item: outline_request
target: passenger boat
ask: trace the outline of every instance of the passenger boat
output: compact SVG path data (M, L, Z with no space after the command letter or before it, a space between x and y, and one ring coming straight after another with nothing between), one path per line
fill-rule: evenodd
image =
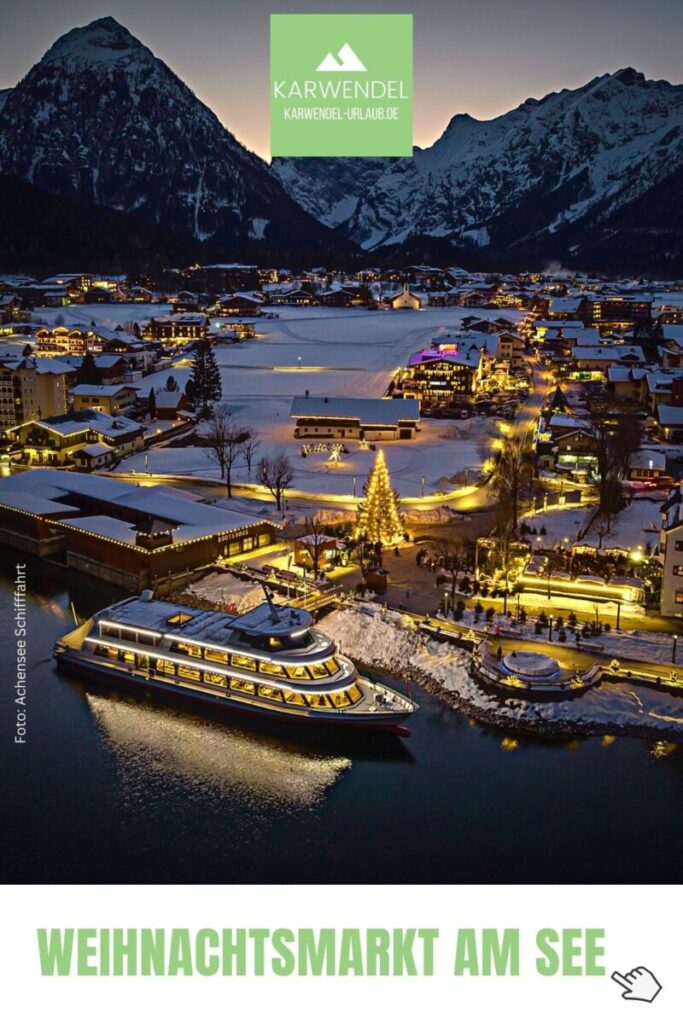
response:
M313 624L311 613L301 608L276 604L266 589L266 601L242 615L203 610L154 599L150 591L107 607L56 642L54 653L59 668L81 677L108 683L128 683L140 689L170 692L195 700L246 712L297 721L372 728L408 734L402 723L418 708L415 702L384 685L374 683L360 675L351 661L341 654L333 640Z

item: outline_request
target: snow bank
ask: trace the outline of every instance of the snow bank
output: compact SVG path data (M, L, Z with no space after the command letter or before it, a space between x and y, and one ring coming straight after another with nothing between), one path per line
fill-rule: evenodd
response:
M439 695L454 707L492 724L548 734L602 734L606 732L683 734L683 699L628 683L604 683L578 697L566 700L541 703L490 693L482 689L469 672L470 657L449 644L425 639L416 629L412 621L399 613L364 605L334 611L323 620L323 627L341 646L343 652L353 659L403 680L417 682L430 692Z

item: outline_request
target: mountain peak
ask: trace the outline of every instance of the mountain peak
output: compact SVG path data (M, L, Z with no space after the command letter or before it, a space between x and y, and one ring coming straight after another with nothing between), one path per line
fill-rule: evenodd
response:
M46 53L43 59L46 62L65 60L74 60L80 63L108 63L115 62L136 53L151 54L149 50L112 16L106 16L95 20L85 26L74 28L60 37Z
M611 78L628 86L645 82L646 80L644 74L629 66L618 71L613 74Z

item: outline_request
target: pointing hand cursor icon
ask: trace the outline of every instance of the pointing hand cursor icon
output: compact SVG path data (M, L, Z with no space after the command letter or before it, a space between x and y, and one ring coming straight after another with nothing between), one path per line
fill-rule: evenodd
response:
M634 1000L652 1003L661 990L661 986L651 971L643 967L637 967L624 975L614 971L610 977L623 988L622 997L627 1000Z

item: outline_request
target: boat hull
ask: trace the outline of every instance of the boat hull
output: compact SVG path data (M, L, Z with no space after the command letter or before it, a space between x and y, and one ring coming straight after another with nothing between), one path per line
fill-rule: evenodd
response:
M304 712L298 710L270 707L238 699L231 694L215 694L186 685L180 685L152 676L147 676L133 670L127 671L85 658L78 652L67 648L55 651L54 656L60 671L87 681L133 690L143 694L154 692L181 698L191 704L198 703L225 711L282 721L288 724L334 728L370 730L407 736L411 732L402 724L413 712L408 710L399 712L349 713L308 709Z

